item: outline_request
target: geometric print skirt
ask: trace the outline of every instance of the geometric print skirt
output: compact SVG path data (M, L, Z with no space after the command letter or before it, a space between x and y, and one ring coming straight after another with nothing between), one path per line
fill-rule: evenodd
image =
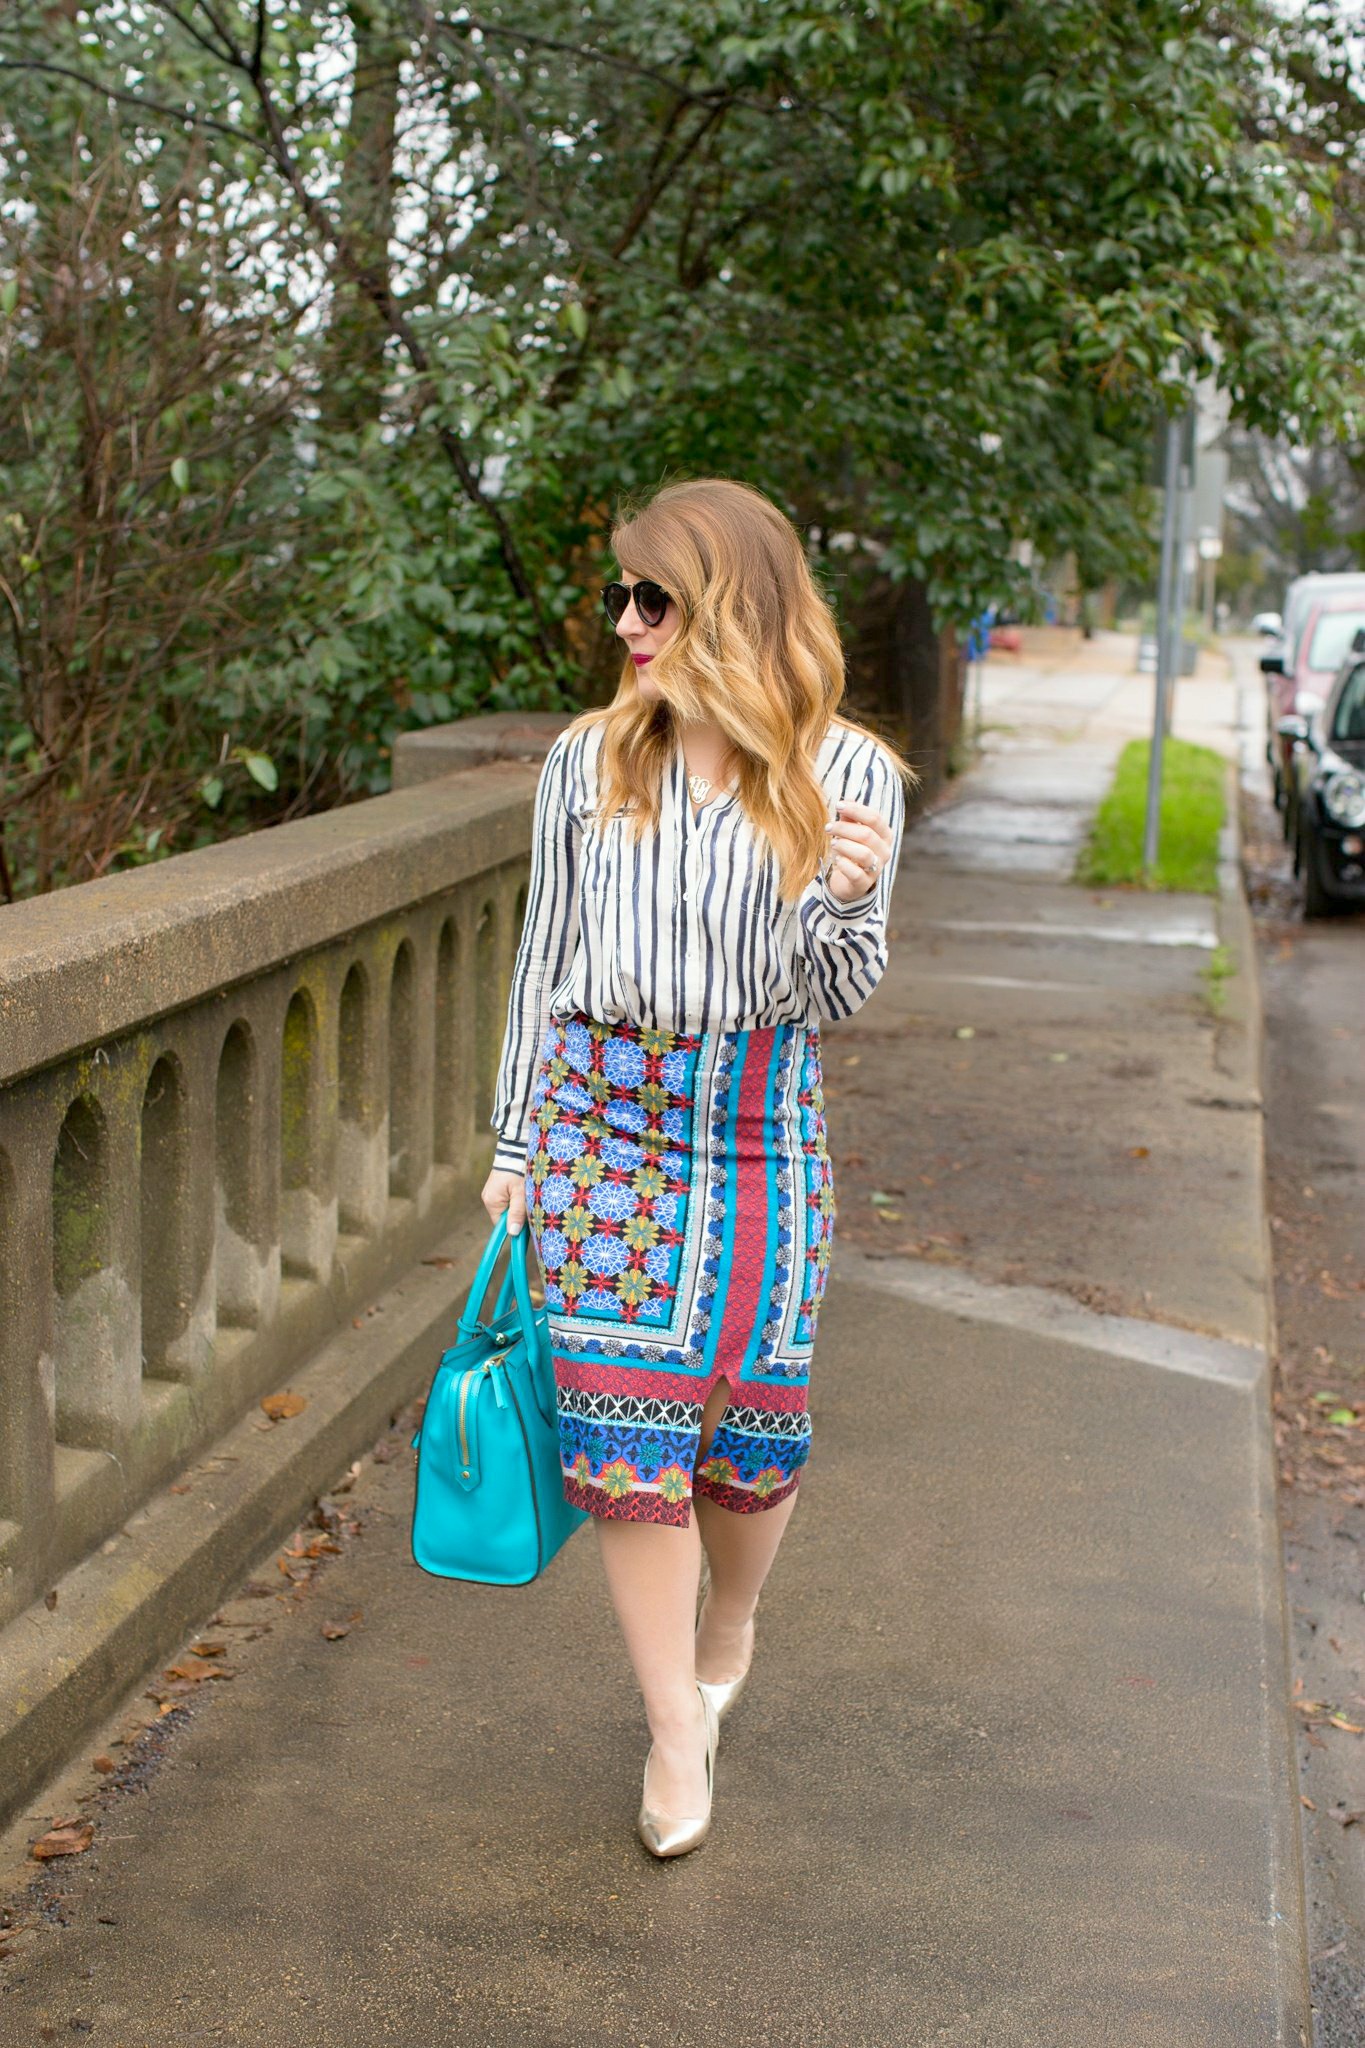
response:
M827 1148L818 1025L801 1023L689 1033L594 1020L581 1014L550 1020L539 1049L526 1158L528 1224L542 1271L556 1387L559 1442L566 1498L595 1515L687 1526L695 1493L739 1513L769 1508L793 1493L810 1450L809 1377L818 1313L826 1288L835 1219L833 1176ZM707 1396L723 1378L729 1402L705 1458L697 1462L701 1419Z

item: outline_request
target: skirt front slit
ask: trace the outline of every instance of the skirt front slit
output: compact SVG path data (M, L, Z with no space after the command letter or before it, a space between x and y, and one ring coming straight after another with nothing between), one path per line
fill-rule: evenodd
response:
M774 1506L794 1490L810 1451L809 1374L832 1248L835 1202L825 1123L818 1025L797 1022L752 1029L674 1032L576 1015L551 1019L540 1045L526 1153L528 1224L542 1270L557 1394L558 1430L566 1496L598 1516L687 1525L694 1493L742 1513ZM729 1383L728 1405L704 1459L697 1461L701 1418L707 1397L722 1378Z

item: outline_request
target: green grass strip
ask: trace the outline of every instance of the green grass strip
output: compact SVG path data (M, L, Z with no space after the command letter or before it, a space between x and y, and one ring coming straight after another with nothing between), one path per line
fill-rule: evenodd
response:
M1170 737L1162 747L1162 775L1157 866L1149 876L1141 867L1151 740L1138 738L1128 742L1119 758L1113 785L1097 811L1088 841L1078 858L1074 880L1087 885L1132 885L1157 889L1214 892L1217 886L1217 849L1224 816L1226 761L1216 750Z

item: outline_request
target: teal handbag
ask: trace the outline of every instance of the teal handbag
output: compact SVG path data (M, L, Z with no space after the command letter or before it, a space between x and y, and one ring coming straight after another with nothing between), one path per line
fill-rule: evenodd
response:
M564 1499L547 1311L533 1308L527 1278L527 1228L508 1236L505 1212L495 1225L472 1284L455 1343L441 1355L413 1445L417 1452L411 1545L416 1564L435 1576L502 1585L525 1585L534 1580L588 1515ZM490 1325L477 1318L504 1243L510 1259Z

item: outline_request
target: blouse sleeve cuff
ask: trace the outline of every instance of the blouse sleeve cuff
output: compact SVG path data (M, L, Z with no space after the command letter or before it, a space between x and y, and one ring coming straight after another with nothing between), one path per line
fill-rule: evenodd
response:
M494 1169L519 1173L524 1173L526 1165L526 1148L525 1143L499 1137L495 1145L493 1165Z
M879 885L876 881L861 895L846 902L832 894L823 870L817 879L817 893L821 907L830 917L847 922L855 922L864 918L877 901Z

